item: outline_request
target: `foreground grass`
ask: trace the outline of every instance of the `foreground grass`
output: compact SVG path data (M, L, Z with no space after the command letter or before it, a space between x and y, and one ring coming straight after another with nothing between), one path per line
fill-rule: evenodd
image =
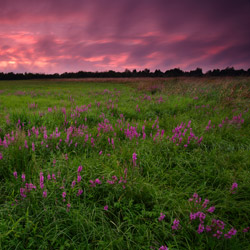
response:
M250 209L250 171L250 117L249 112L250 80L242 78L208 79L196 79L118 80L110 82L100 80L92 81L36 81L0 82L0 216L0 249L158 249L162 246L166 246L170 249L248 249L250 243L248 230ZM227 234L232 228L237 230L236 234L227 240ZM200 212L195 220L190 220L190 214ZM189 201L195 192L199 195L193 201ZM205 231L197 233L198 228L203 226ZM211 207L215 207L214 213L206 210ZM237 183L238 187L232 190L232 183ZM210 201L206 208L204 202L206 198ZM226 226L222 227L219 221L223 221ZM178 220L180 224L172 227ZM207 216L202 220L202 213Z

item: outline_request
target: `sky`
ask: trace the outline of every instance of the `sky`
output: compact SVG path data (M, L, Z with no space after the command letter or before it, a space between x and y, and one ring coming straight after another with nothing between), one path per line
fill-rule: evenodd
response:
M11 72L56 73L86 71L106 71L111 70L120 71L137 69L142 70L147 68L153 71L158 68L164 72L169 69L178 68L188 71L200 67L205 72L210 69L231 67L246 69L250 68L250 0L244 0L145 0L18 0L0 0L0 72Z

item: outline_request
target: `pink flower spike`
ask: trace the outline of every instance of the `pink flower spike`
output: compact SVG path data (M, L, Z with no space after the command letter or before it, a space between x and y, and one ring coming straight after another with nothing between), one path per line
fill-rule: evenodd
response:
M66 196L66 192L63 192L62 195L63 198L67 197Z
M160 214L160 218L159 216L158 220L161 221L165 218L165 214L161 213Z
M80 182L82 177L79 175L77 177L77 182Z
M162 246L158 249L161 250L168 250L168 247L166 246Z
M47 196L47 191L45 191L47 190L43 191L43 197L46 198Z
M179 228L179 222L180 224L179 220L175 219L173 222L172 230L178 230Z
M204 224L200 223L197 231L199 235L200 234L204 231Z
M71 186L73 189L76 184L76 181L74 180L73 179Z
M136 166L137 154L134 152L132 156L133 164L133 166Z
M81 166L79 166L77 172L80 173L82 171L83 167Z
M104 208L105 211L108 211L108 205L105 205Z
M238 188L238 185L235 181L232 185L231 189L231 193L234 194L237 192L235 191L234 190Z
M100 184L101 184L101 182L98 178L97 180L96 178L95 183Z
M83 190L81 189L79 189L77 195L78 196L80 196L83 192Z
M17 179L17 172L15 172L17 171L13 172L14 177Z
M207 200L206 198L204 202L202 205L203 208L206 208L209 202L208 198Z
M215 211L215 207L214 206L210 207L207 211L207 212L212 213Z
M23 173L21 177L23 182L25 182L25 174Z

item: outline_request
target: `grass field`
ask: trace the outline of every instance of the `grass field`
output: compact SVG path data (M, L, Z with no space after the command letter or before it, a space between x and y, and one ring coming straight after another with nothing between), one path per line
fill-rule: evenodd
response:
M0 81L0 249L168 249L243 249L250 249L250 78L174 78L172 79L99 79L47 81Z

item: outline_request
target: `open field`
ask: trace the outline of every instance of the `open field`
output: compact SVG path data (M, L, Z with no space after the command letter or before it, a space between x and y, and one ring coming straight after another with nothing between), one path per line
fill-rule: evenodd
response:
M164 245L171 249L250 249L250 78L182 78L162 79L107 79L27 81L0 81L0 245L0 249L163 249Z

